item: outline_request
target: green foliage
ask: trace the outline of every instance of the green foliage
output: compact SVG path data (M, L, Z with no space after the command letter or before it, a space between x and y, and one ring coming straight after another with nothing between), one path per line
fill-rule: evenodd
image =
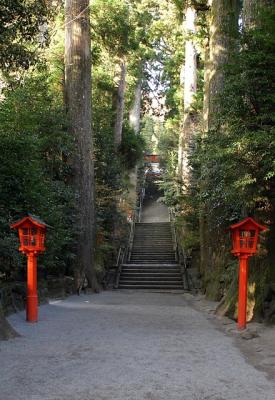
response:
M129 7L126 1L116 0L97 0L92 3L92 26L95 37L95 39L100 40L107 50L113 55L121 56L127 54L128 51L138 45L135 39L134 34Z
M47 251L43 259L43 265L48 273L63 273L73 256L72 242L73 234L73 195L70 186L66 183L70 178L71 173L70 168L66 161L71 154L72 144L65 130L65 121L62 109L50 93L46 74L37 74L29 77L14 90L5 92L6 97L0 106L0 141L2 150L0 156L0 247L1 271L7 271L7 265L12 274L18 264L17 246L15 244L15 235L10 232L9 224L30 212L41 216L53 229L47 233Z
M122 143L118 153L115 149L114 144L114 134L115 112L114 101L116 93L116 85L114 79L114 73L115 67L113 58L101 47L101 54L104 54L104 62L99 64L95 63L93 71L93 89L92 93L93 113L92 127L93 127L95 154L96 198L97 231L102 240L96 245L96 258L102 270L112 263L116 247L120 245L127 233L124 232L127 227L126 217L128 212L122 207L126 201L127 186L128 184L125 178L129 169L133 168L140 157L142 157L143 147L143 140L130 129L127 123L124 123Z
M142 136L136 135L133 129L126 125L123 130L122 142L119 149L122 158L122 162L124 166L127 170L134 168L137 163L142 159L145 148L145 142Z
M114 132L113 128L115 119L115 110L113 106L113 101L115 90L115 85L113 79L113 64L106 54L105 63L94 67L93 74L93 88L92 95L93 113L92 126L94 137L95 159L95 171L97 187L97 205L96 209L98 222L102 226L110 233L113 227L113 218L115 218L116 211L115 202L119 191L121 168L119 159L115 156L114 139Z
M177 163L178 134L179 128L179 122L177 118L170 118L162 125L162 129L160 129L158 144L158 154L160 155L161 163L167 170L168 172L173 173L175 170Z
M38 46L44 45L47 41L47 33L42 37L41 27L45 24L50 15L50 12L45 1L17 0L1 0L0 7L0 69L8 71L20 67L27 69L36 59L35 45ZM41 37L39 39L39 33Z
M274 109L275 105L274 84L275 56L274 38L275 36L273 20L275 13L274 6L268 14L263 12L260 16L259 27L244 33L242 37L241 51L235 55L233 64L225 69L225 84L224 91L218 99L221 105L221 112L217 119L217 128L210 132L197 148L197 152L194 161L202 167L201 182L208 182L201 185L200 198L212 215L214 225L224 225L239 218L243 214L264 213L262 217L267 218L269 210L269 199L270 188L273 184L275 172L274 156L275 152Z

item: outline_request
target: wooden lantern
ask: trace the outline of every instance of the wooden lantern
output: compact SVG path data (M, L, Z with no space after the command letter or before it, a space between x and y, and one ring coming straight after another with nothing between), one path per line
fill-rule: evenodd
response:
M27 293L26 316L27 322L38 322L38 305L37 282L37 254L45 251L44 241L45 243L46 224L38 218L28 214L28 216L11 225L11 229L18 229L20 244L19 250L27 256Z
M266 230L267 228L259 224L250 217L249 217L244 220L236 224L230 226L232 234L232 238L233 246L232 253L236 256L243 255L241 254L251 255L255 254L257 250L257 246L259 237L259 233Z
M239 258L239 283L238 306L238 325L239 329L245 329L246 327L247 294L248 270L248 258L256 253L259 236L259 232L267 230L267 228L255 222L252 218L249 217L244 220L236 224L230 226L231 231L232 235L233 246L232 253Z
M44 252L45 248L44 244L45 242L46 224L38 218L31 215L28 216L10 226L12 229L18 229L20 244L19 250L24 253L33 252L37 253Z

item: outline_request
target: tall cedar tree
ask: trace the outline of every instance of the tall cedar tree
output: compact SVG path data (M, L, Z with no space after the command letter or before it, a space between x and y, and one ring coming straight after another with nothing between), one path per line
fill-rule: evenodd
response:
M194 36L196 32L195 21L196 23L196 10L189 1L185 9L185 32L186 36L185 47L184 81L183 96L183 119L179 142L178 165L178 171L179 179L182 183L184 193L191 182L189 162L190 150L192 147L194 139L194 134L197 123L197 115L192 108L192 105L197 88L197 57L194 40Z
M98 284L95 271L94 255L95 235L95 194L93 152L93 148L91 126L91 45L89 11L89 0L66 0L65 5L65 70L66 104L68 115L70 133L72 134L75 141L75 153L73 162L74 170L74 178L76 198L76 220L78 232L76 272L76 284L85 272L90 286L93 290L98 290Z
M206 129L205 135L211 135L211 130L222 129L218 125L218 121L217 117L220 111L220 103L217 96L222 94L224 83L224 76L225 72L224 68L228 63L235 49L237 32L238 32L239 0L213 0L210 13L210 24L209 57L206 64L207 70L205 74L206 78L204 92L205 97L204 102L204 121ZM206 205L202 213L200 220L201 271L205 278L206 293L210 296L209 297L217 299L220 295L219 290L219 283L216 278L219 274L220 268L224 261L224 255L223 244L220 239L224 235L216 229L213 229ZM207 185L207 164L202 165L202 173L206 180L202 185Z

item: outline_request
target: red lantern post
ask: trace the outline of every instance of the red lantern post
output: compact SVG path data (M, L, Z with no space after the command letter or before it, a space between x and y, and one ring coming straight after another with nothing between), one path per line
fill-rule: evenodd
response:
M27 255L28 260L27 265L27 295L26 318L28 322L38 322L38 306L37 283L37 255L45 250L44 244L45 240L46 224L36 217L30 215L11 225L11 229L18 229L20 242L19 251Z
M249 257L255 254L257 250L257 245L260 232L268 229L266 227L259 224L249 217L237 224L231 225L230 227L232 234L233 246L232 253L239 258L240 265L239 270L239 286L238 309L238 329L245 329L246 327L247 296L248 268L248 261Z

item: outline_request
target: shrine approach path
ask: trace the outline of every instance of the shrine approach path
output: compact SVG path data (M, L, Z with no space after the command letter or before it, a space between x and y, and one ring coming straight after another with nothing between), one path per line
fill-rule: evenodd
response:
M26 324L24 313L17 313L8 318L21 337L0 344L0 400L177 400L239 400L243 398L251 400L275 400L275 383L267 379L263 372L257 370L247 362L231 337L220 331L206 314L193 308L183 294L124 291L107 291L100 294L73 296L63 300L53 301L39 308L39 322L35 324Z

